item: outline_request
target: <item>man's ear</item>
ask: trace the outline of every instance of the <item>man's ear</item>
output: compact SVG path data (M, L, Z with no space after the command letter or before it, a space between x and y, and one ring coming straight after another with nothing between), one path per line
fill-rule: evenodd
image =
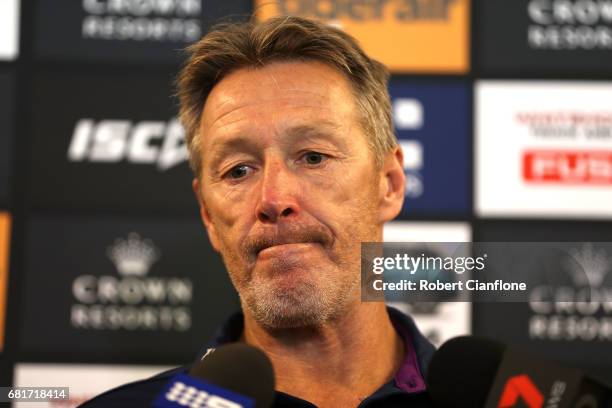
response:
M403 153L401 147L397 146L390 152L386 156L381 169L380 190L380 221L384 223L394 219L400 213L404 201L405 183L405 176L403 168Z
M200 213L201 218L206 228L210 242L213 248L218 252L220 247L217 233L213 223L212 222L209 214L203 199L202 194L200 183L197 177L192 180L192 188L196 196L199 205Z

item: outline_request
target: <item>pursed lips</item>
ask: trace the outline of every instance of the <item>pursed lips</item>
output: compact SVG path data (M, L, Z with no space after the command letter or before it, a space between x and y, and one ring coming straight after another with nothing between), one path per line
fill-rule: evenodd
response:
M312 261L313 249L317 243L311 242L301 242L297 243L288 243L270 246L260 251L257 255L257 261L264 262L283 262L280 264L276 264L276 268L283 264L282 269L287 270L302 264L304 262L308 262L309 258Z
M299 250L304 247L309 246L313 244L321 244L320 242L312 241L300 241L289 240L276 242L270 245L265 245L261 247L257 250L257 257L263 252L267 250L274 249L282 250L283 249L291 250L291 249L295 250Z
M291 228L285 226L283 231L270 231L267 233L261 232L260 234L249 236L244 240L243 245L245 252L249 257L252 262L260 258L261 253L277 256L296 254L317 248L324 249L331 247L334 241L333 237L327 229L317 226L291 226Z

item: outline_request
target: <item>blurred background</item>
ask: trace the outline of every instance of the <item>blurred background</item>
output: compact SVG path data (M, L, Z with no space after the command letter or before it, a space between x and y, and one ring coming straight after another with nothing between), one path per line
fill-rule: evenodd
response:
M371 56L386 64L393 74L389 86L396 130L405 153L406 199L402 215L385 230L386 241L612 241L612 0L139 0L0 0L0 385L71 386L71 407L110 387L191 361L223 319L239 306L219 257L212 251L197 212L172 83L185 55L180 50L201 37L215 21L292 14L324 20L353 34ZM612 254L585 255L592 267L595 296L585 303L571 279L562 294L551 293L539 302L498 304L430 303L424 307L400 301L393 304L413 314L421 328L437 345L455 335L469 333L495 338L612 379L612 291L602 284L612 277Z

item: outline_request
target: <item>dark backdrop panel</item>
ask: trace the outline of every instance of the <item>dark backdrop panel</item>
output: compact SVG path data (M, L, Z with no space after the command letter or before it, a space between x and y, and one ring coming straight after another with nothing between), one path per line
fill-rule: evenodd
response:
M146 73L126 73L122 75L59 73L38 75L33 84L30 107L31 120L29 124L29 201L33 207L109 211L126 210L197 214L197 203L191 189L192 174L187 165L183 131L176 119L175 101L169 97L172 93L172 74Z
M22 317L20 339L21 356L29 360L66 358L70 360L163 363L173 364L190 361L210 337L217 326L232 312L238 309L237 298L220 259L211 248L199 219L133 219L113 217L38 216L30 217L27 230L26 260L21 297Z
M475 23L479 34L476 38L478 60L476 65L485 73L512 72L511 76L524 72L537 72L543 75L578 75L587 73L598 73L609 75L612 64L612 17L609 12L609 3L602 1L587 1L573 0L567 1L535 0L475 0L474 5L477 9L478 18Z
M9 195L11 187L12 160L13 118L14 114L13 105L13 99L14 77L11 72L0 70L0 209L7 208L9 201Z
M612 381L612 373L609 367L612 363L612 333L610 329L612 322L612 295L605 287L609 288L612 281L612 259L604 259L582 246L575 249L594 262L586 263L601 269L605 274L602 287L594 284L590 293L593 297L591 302L579 304L585 293L568 275L568 284L563 287L563 293L555 291L544 298L544 304L520 303L491 304L476 303L473 310L474 334L497 339L501 341L522 346L545 357L588 369L600 374L604 374ZM496 242L513 241L527 242L546 241L592 242L597 241L612 242L612 229L608 223L582 222L561 222L479 221L475 230L475 240ZM567 272L559 270L560 275Z
M88 0L83 1L61 0L51 2L40 0L37 5L36 16L36 55L43 58L93 61L177 63L183 60L181 49L200 38L207 30L213 21L231 15L244 19L251 11L252 7L249 0L234 0L230 1L216 0L142 1L110 1Z

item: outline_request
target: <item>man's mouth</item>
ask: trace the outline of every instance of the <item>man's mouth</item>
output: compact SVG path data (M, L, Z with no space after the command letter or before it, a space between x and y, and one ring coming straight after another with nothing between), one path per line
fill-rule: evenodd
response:
M249 236L243 241L242 248L245 254L253 261L260 259L262 255L278 257L289 256L314 249L323 249L329 247L333 244L333 237L329 230L321 226L307 226L295 226L285 227L280 230L263 232Z
M314 242L301 242L299 243L287 243L269 246L259 251L256 257L256 259L260 261L275 260L281 260L286 263L290 260L296 261L300 259L305 260L310 258L308 257L313 255L311 251L320 245Z
M296 252L303 251L309 249L314 245L320 245L320 242L312 241L288 241L286 242L279 242L269 245L265 245L258 249L256 253L257 257L265 255L270 255L283 253Z

